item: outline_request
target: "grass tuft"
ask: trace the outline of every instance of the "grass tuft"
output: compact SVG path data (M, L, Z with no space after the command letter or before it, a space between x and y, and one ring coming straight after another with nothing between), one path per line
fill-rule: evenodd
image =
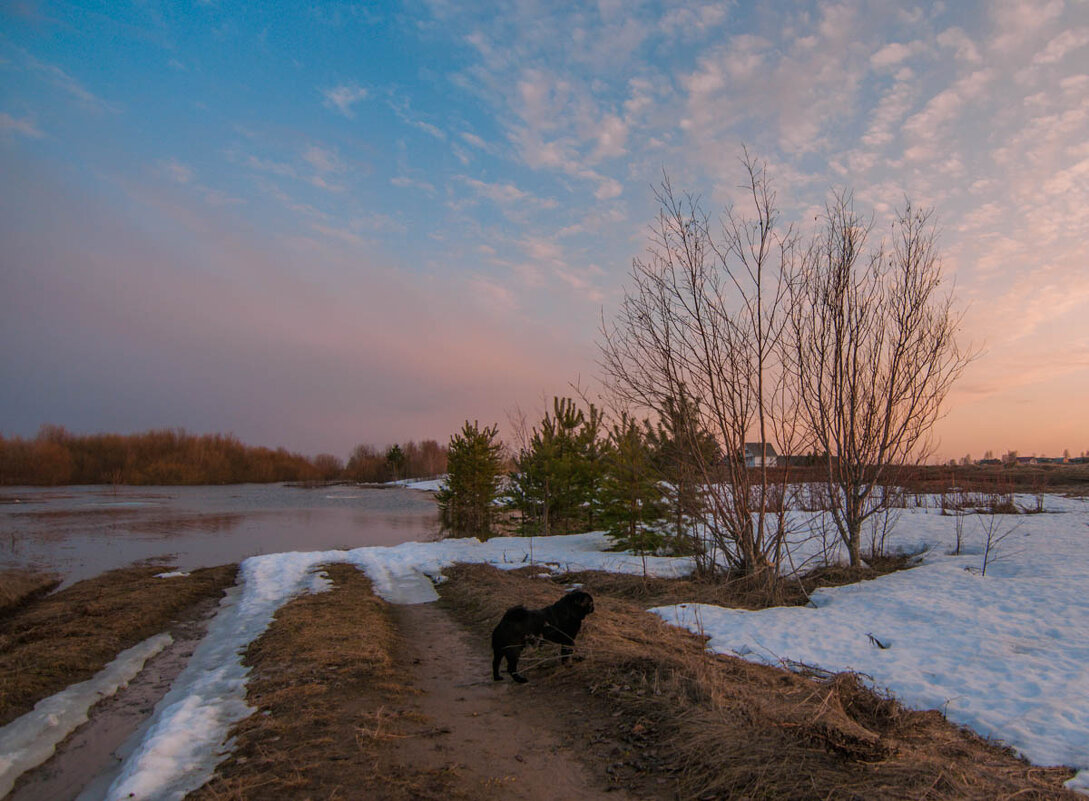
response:
M55 574L23 569L0 570L0 615L9 615L22 606L49 593L61 584L61 577Z

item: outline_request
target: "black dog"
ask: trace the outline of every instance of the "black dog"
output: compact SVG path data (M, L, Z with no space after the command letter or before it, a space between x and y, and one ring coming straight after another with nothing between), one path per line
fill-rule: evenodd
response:
M501 681L500 666L503 657L507 659L507 670L516 682L524 684L528 680L517 672L518 659L524 647L541 639L560 644L561 662L565 663L573 651L574 641L581 628L583 618L595 610L591 594L581 591L574 591L568 593L555 603L540 610L531 610L520 605L508 609L492 633L493 666L493 680Z

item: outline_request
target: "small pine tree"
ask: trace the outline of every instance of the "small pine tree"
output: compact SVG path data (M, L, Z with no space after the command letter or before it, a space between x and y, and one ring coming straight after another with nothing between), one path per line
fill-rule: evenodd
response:
M386 452L385 460L394 479L398 480L404 477L404 469L406 461L406 456L404 451L399 444L394 444Z
M592 524L603 467L600 445L601 413L591 404L587 413L579 409L572 399L556 397L553 401L552 414L546 413L539 426L534 428L529 443L519 454L516 460L517 473L513 481L512 496L514 504L541 534L548 535L556 529L575 530Z
M700 424L698 406L682 391L677 397L669 399L656 427L646 424L648 445L653 453L654 463L666 485L668 505L675 536L680 541L692 535L688 524L703 512L705 501L703 489L707 474L719 458L719 450L712 435Z
M437 495L443 529L456 534L487 537L492 534L494 503L498 494L502 467L502 443L497 440L498 430L497 425L481 429L476 421L471 424L466 421L461 432L451 436L448 453L448 474L445 486Z
M602 484L603 518L611 535L624 547L642 554L656 551L664 542L661 528L666 507L644 428L625 413L610 431L605 459L606 467Z

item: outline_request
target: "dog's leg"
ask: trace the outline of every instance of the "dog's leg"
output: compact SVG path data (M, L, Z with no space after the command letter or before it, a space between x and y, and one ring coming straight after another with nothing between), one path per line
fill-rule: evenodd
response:
M492 665L493 681L502 681L502 677L500 674L500 667L503 657L503 651L500 649L493 649L493 658Z
M522 648L513 648L508 650L507 655L507 661L508 671L515 682L520 683L527 683L529 680L517 672L517 664Z
M567 665L569 658L573 652L573 647L566 645L561 645L560 652L560 656L561 664Z

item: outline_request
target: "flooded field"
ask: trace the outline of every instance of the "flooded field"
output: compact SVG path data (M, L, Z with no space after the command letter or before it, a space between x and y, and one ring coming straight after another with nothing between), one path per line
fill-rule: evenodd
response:
M341 486L310 489L277 484L185 487L117 487L5 488L0 491L0 568L37 567L61 573L67 583L96 575L106 570L148 560L164 561L185 569L235 562L252 555L275 552L337 549L431 539L438 535L437 507L431 493L398 487L370 488Z

